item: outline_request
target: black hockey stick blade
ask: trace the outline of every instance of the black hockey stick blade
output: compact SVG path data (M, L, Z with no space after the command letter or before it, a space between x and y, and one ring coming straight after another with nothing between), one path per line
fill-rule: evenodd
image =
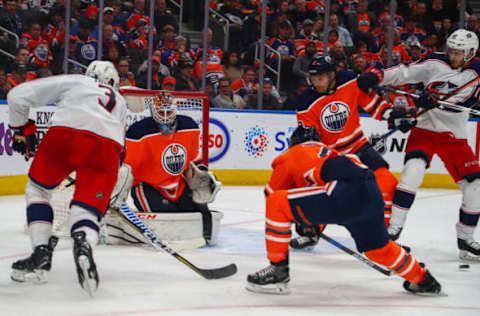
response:
M127 223L143 235L149 244L153 246L154 249L158 250L162 250L166 252L206 279L219 279L231 276L237 272L237 266L233 263L223 267L210 269L202 269L196 266L174 250L159 240L155 233L142 221L136 215L124 202L121 209L117 209L111 208L111 210L122 218Z

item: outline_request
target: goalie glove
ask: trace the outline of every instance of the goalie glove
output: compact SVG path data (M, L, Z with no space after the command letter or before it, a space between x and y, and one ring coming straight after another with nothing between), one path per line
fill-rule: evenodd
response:
M15 127L9 125L9 127L14 133L12 141L12 149L17 152L25 156L25 160L27 160L35 155L37 142L36 131L37 131L35 123L33 120L28 120L26 124L22 126Z
M187 184L192 191L192 199L195 203L202 204L210 203L214 201L216 195L221 187L221 182L216 179L215 175L211 172L204 170L199 169L193 162L190 162L190 165L185 174L185 180Z

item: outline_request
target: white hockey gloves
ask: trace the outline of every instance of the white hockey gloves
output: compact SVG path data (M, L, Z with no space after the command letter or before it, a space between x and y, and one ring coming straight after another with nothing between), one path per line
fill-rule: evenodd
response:
M111 196L109 205L111 208L118 209L121 207L122 203L126 201L127 198L133 183L133 175L131 171L131 167L126 164L122 164L119 169L118 174L117 181Z
M188 169L185 173L185 181L192 191L192 198L195 203L202 204L210 203L214 201L216 195L221 187L221 182L216 179L215 175L211 172L200 170L195 164L191 162Z

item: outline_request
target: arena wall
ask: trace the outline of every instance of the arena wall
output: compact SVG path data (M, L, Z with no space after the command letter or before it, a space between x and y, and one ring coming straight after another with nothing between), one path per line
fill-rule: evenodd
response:
M224 185L265 185L271 174L270 167L271 161L288 147L288 140L296 124L295 112L281 111L230 110L212 109L210 114L209 151L209 166L214 172ZM12 151L11 146L12 131L8 127L8 108L4 102L0 106L0 195L13 194L22 194L27 180L27 173L29 165L22 156ZM392 170L398 177L402 169L404 154L408 134L396 132L386 140L381 142L377 148L389 163ZM448 174L440 159L436 156L423 181L422 187L453 188L457 187ZM55 110L54 106L45 106L37 109L31 113L31 118L36 121L38 128L38 135L41 140L48 128L48 123ZM365 115L361 117L361 123L366 135L371 139L388 132L386 122L379 122ZM468 122L468 140L478 158L480 141L480 120L473 119ZM130 124L148 114L149 113L131 113L128 117Z

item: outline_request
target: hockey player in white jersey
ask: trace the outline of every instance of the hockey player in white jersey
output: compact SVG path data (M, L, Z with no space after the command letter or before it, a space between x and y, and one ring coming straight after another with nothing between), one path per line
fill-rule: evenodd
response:
M469 108L478 103L480 89L479 78L480 70L480 62L474 57L479 46L479 41L475 33L460 28L447 38L447 53L433 53L420 62L386 69L380 85L388 85L397 86L409 83L423 83L427 90L415 102L417 106L428 110L418 118L417 126L410 133L407 144L404 168L393 199L392 216L388 230L392 239L397 240L405 223L408 212L414 200L417 189L421 185L425 171L429 167L432 157L436 154L441 158L450 174L458 184L463 194L458 223L456 224L459 258L480 260L480 244L474 240L474 232L480 216L480 170L479 163L467 141L466 123L469 117L468 113L445 108L439 108L437 101L445 101ZM380 82L373 74L363 75L362 81L365 86L373 87Z
M85 75L64 75L35 80L20 85L11 90L8 95L10 127L15 132L13 149L25 155L27 159L34 156L28 175L29 180L26 186L27 218L28 228L33 254L27 258L13 263L11 278L15 281L21 282L30 281L41 283L47 282L47 272L51 267L55 239L52 234L53 211L49 201L53 190L57 186L72 172L76 171L76 186L71 205L70 225L72 237L74 241L73 253L80 284L91 296L98 286L98 276L91 249L98 243L99 222L107 207L111 193L114 187L124 146L126 109L126 102L118 92L119 77L112 63L104 61L93 61L88 68ZM29 119L29 112L31 107L43 106L54 102L58 108L51 120L51 126L36 151L35 122Z

